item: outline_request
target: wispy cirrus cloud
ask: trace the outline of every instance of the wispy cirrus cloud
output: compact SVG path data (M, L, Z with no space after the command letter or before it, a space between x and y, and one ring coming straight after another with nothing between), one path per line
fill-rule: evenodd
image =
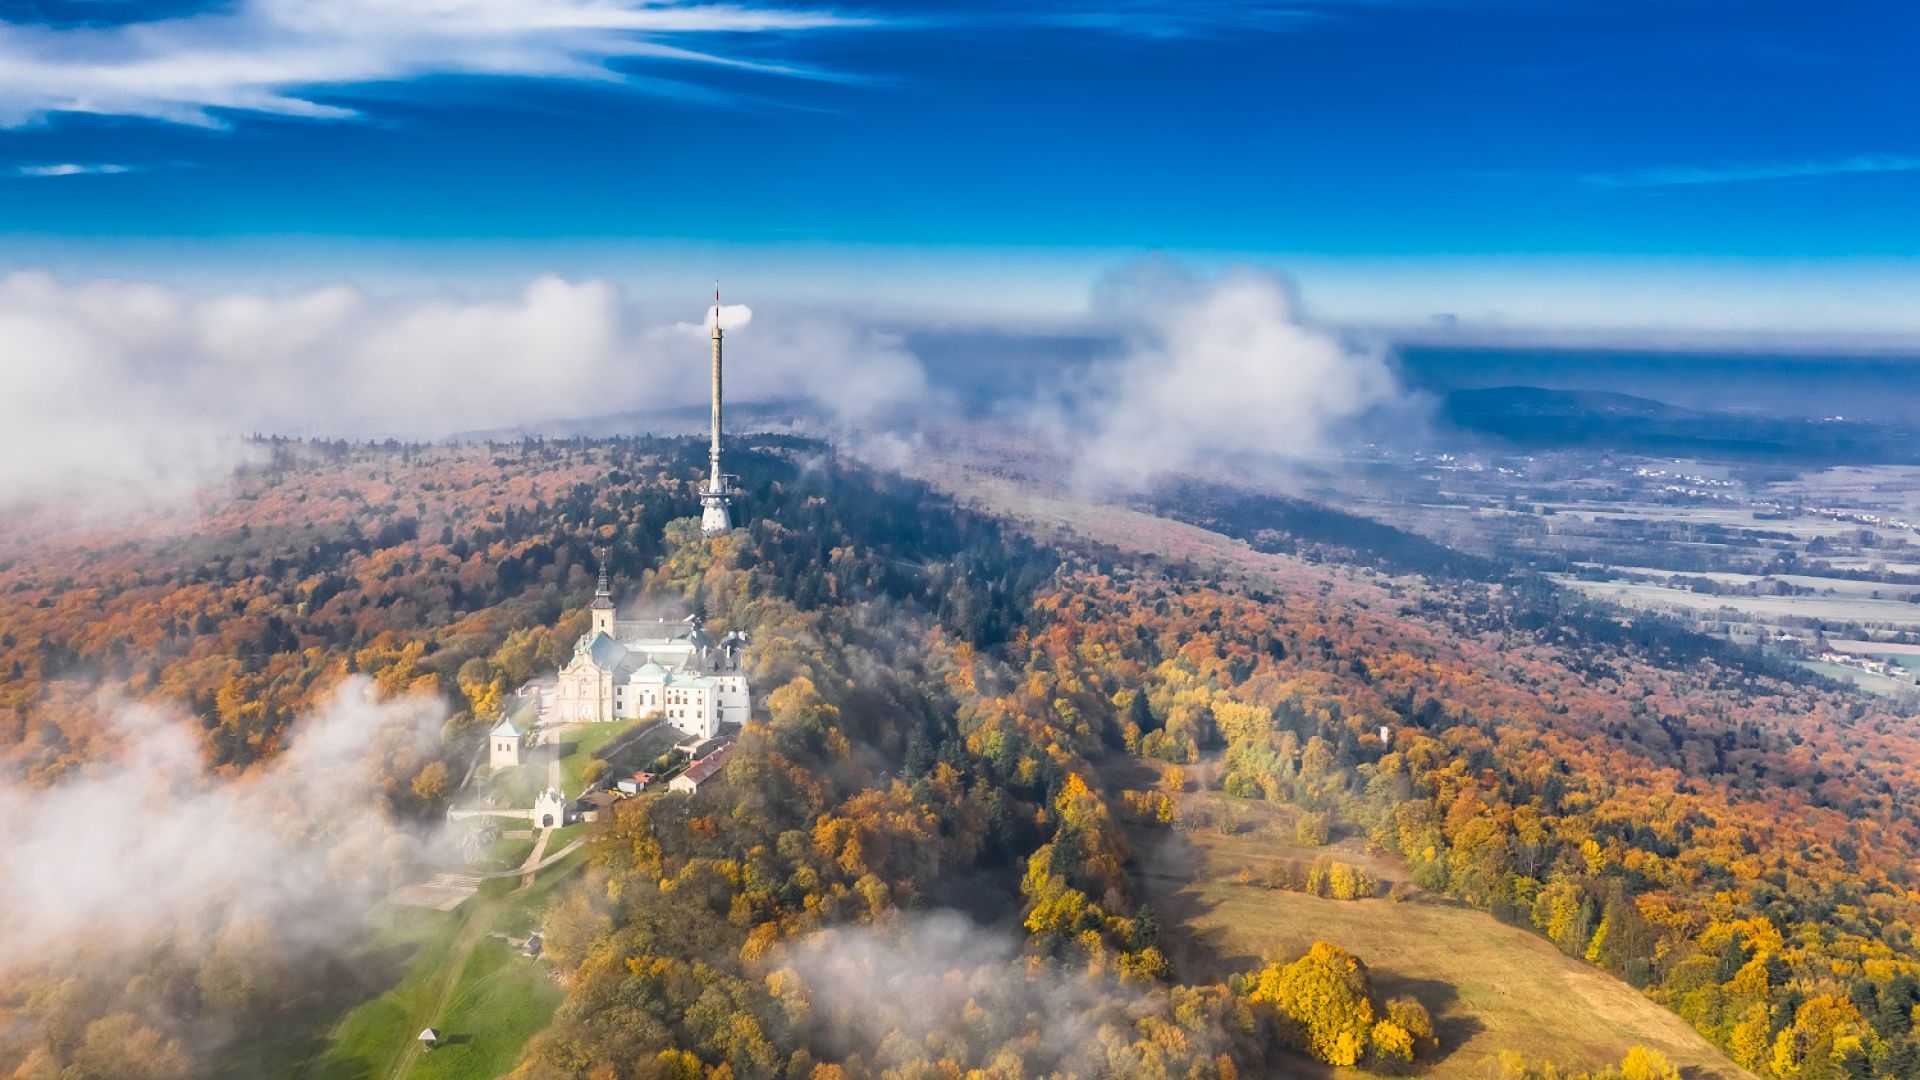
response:
M1836 159L1765 163L1748 163L1705 166L1661 166L1611 173L1586 174L1580 182L1594 187L1627 188L1713 185L1868 174L1920 172L1920 156L1869 154Z
M12 175L19 178L49 178L98 175L116 175L135 171L132 166L114 163L58 163L56 164L20 165L13 168Z
M355 109L328 98L347 88L441 76L547 78L625 85L644 92L712 95L710 90L657 75L638 77L626 70L637 64L751 71L790 77L833 77L829 72L766 60L750 39L874 26L875 19L817 8L641 0L243 0L232 6L177 17L108 25L35 25L0 20L0 126L21 126L63 113L135 117L200 126L222 126L224 113L248 113L337 120L358 116Z
M237 0L229 4L125 22L38 23L0 17L0 128L38 123L61 113L132 117L203 127L222 127L235 114L346 121L362 114L343 99L356 89L443 76L546 79L598 83L649 94L720 103L738 98L695 75L733 69L780 77L853 81L851 73L777 59L782 39L872 28L937 32L959 28L1040 28L1157 40L1293 30L1348 9L1407 0L1006 0L865 1L856 7L836 8L824 0L669 0Z

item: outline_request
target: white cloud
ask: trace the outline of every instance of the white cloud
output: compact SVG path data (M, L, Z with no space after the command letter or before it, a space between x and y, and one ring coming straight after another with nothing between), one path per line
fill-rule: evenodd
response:
M838 1055L858 1054L878 1068L905 1067L930 1045L957 1056L963 1068L988 1069L1014 1075L1142 1075L1165 1063L1145 1061L1129 1043L1141 1034L1136 1025L1147 1015L1166 1017L1170 1006L1160 987L1122 984L1075 968L1029 962L1013 934L976 926L956 912L936 911L924 914L893 914L866 925L833 928L792 941L775 960L792 977L781 983L815 1039ZM1202 1042L1195 1050L1225 1049L1226 1035L1209 1024L1185 1034ZM1009 1032L1033 1032L1032 1038L1007 1039Z
M183 17L107 26L50 27L0 21L0 126L18 126L61 112L127 116L215 127L225 111L330 119L352 118L354 110L323 98L330 89L435 76L532 77L608 82L664 93L712 93L660 78L629 78L615 64L635 61L746 69L791 76L824 76L822 72L690 48L687 39L799 33L868 25L868 20L822 10L660 0L241 0L233 6Z
M1830 160L1733 164L1706 166L1660 166L1615 173L1592 174L1581 177L1582 181L1590 186L1620 188L1712 185L1777 180L1920 171L1920 157L1896 155L1872 154Z
M129 166L110 163L87 164L73 163L17 166L14 172L15 176L26 178L47 178L89 175L116 175L133 171Z
M0 277L0 505L21 501L78 502L101 496L177 496L229 474L249 453L240 438L256 432L302 436L435 438L462 432L699 403L707 397L705 326L690 322L645 322L611 283L543 277L505 299L469 299L442 295L377 298L343 285L283 297L244 292L201 298L149 284L105 280L69 285L37 272ZM754 319L745 305L728 305L730 396L742 401L792 397L813 401L844 421L917 397L925 379L918 364L894 339L819 313Z
M1095 311L1121 328L1128 344L1120 356L1094 365L1052 420L1088 479L1137 485L1169 473L1195 471L1221 480L1238 454L1294 460L1321 451L1342 423L1399 400L1402 392L1379 348L1358 347L1300 321L1292 292L1279 277L1244 267L1212 280L1197 279L1166 263L1146 261L1108 279L1099 292Z
M0 848L0 903L10 928L0 939L0 975L85 955L91 963L112 964L171 941L205 957L232 935L252 948L259 930L290 955L347 941L371 902L397 885L428 839L402 830L378 810L382 762L399 755L424 760L446 715L443 703L426 697L376 704L367 681L354 678L296 728L286 751L245 776L228 779L210 773L201 759L196 732L189 722L145 706L127 706L115 716L118 749L43 789L0 775L0 811L9 821L33 823Z

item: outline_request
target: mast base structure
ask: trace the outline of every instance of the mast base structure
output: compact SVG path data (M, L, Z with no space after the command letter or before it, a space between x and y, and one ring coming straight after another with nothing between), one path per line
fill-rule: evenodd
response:
M710 537L730 532L733 527L731 517L731 503L737 491L732 482L736 478L725 474L715 474L709 485L699 493L703 508L701 526L703 535Z

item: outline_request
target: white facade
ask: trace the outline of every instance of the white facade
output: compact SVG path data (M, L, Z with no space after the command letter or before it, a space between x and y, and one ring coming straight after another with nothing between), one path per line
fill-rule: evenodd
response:
M549 787L537 796L534 807L531 812L531 821L533 826L540 829L561 827L567 824L567 802L557 789Z
M490 751L489 762L492 769L496 770L519 766L524 758L525 734L509 720L503 719L489 734Z
M675 624L660 620L615 620L611 602L603 595L595 600L592 627L576 644L574 654L560 670L548 718L559 723L597 723L658 716L683 733L703 739L718 735L723 724L744 724L751 711L750 689L742 661L746 638L732 633L718 643L710 641L695 620Z

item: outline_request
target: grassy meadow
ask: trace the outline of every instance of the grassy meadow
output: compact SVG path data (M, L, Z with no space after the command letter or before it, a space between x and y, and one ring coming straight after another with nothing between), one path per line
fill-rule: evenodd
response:
M369 944L346 965L361 974L333 999L290 1011L277 1023L228 1047L214 1075L217 1080L255 1080L268 1076L305 1080L487 1080L510 1071L525 1041L548 1024L563 995L545 962L523 958L503 937L521 937L534 928L554 888L586 863L583 849L541 872L531 886L521 888L518 877L488 880L477 894L452 912L384 906L376 914L381 923ZM421 1051L414 1039L428 1025L439 1029L445 1041L432 1052ZM558 835L549 850L559 850Z
M1470 908L1417 891L1408 899L1332 900L1240 882L1244 870L1257 882L1261 868L1276 861L1327 856L1365 868L1387 886L1409 877L1403 863L1366 852L1360 840L1350 837L1316 848L1295 841L1291 808L1209 794L1183 797L1182 815L1198 810L1215 822L1224 804L1238 830L1230 836L1214 825L1188 830L1136 827L1129 832L1145 897L1166 926L1161 939L1182 980L1212 981L1255 966L1266 957L1293 958L1319 939L1339 945L1363 959L1383 997L1412 994L1432 1012L1442 1043L1442 1056L1420 1073L1438 1080L1484 1080L1498 1051L1509 1050L1583 1070L1615 1064L1637 1043L1661 1051L1693 1080L1745 1080L1746 1074L1672 1013L1611 976L1561 953L1544 938ZM1290 1059L1275 1065L1274 1076L1365 1074Z

